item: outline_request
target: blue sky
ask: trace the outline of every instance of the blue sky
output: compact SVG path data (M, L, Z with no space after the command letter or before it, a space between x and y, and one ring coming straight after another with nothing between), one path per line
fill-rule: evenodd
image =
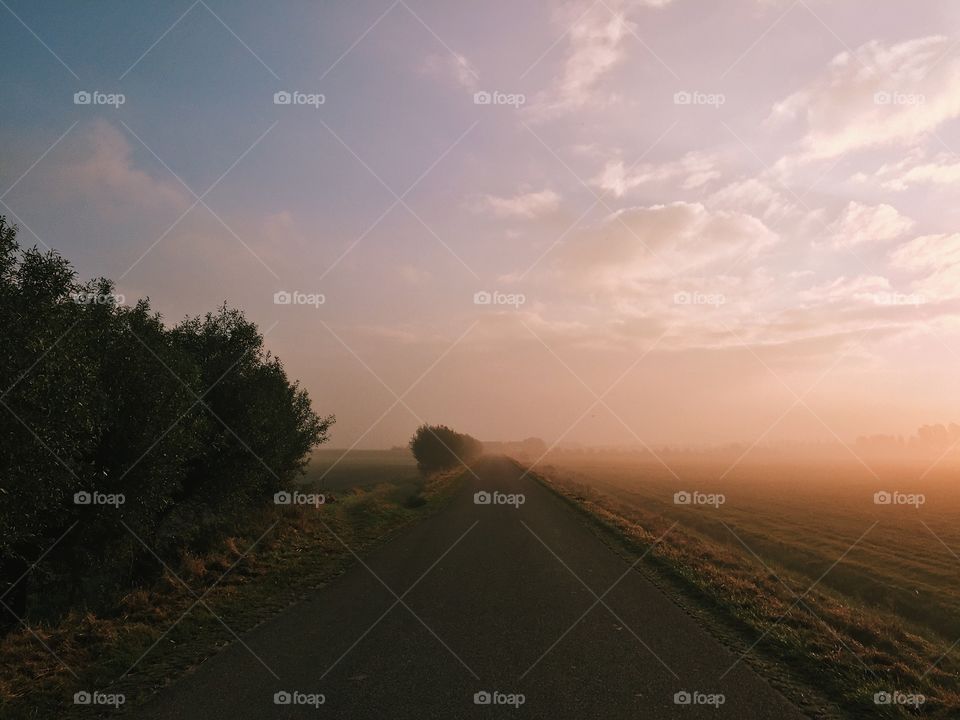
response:
M269 329L268 342L311 392L319 411L337 413L336 446L400 444L419 421L448 422L487 439L533 435L586 442L703 442L851 438L860 433L909 432L920 423L955 420L945 387L955 388L960 232L952 187L959 178L960 11L943 1L908 9L900 2L621 0L551 2L175 2L156 4L3 1L1 89L7 102L0 134L0 209L21 225L21 239L57 248L84 277L111 276L127 300L146 295L170 322L229 302ZM74 104L77 91L124 94L122 106ZM322 306L275 304L277 291L324 295ZM322 105L276 105L277 91L324 95ZM478 91L517 97L514 104L476 104ZM475 304L477 292L494 292L491 304Z

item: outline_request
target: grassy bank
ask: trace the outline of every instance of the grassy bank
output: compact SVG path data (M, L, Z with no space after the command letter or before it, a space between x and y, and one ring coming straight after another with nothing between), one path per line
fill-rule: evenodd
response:
M820 567L803 569L790 562L778 563L772 552L739 542L730 531L726 540L707 530L693 510L689 518L653 501L640 502L633 495L592 482L590 473L551 468L537 477L586 515L608 544L629 557L636 557L663 535L667 537L650 551L640 568L687 610L701 619L744 662L749 663L813 717L892 718L919 717L940 718L957 717L960 707L957 654L949 637L889 609L827 583ZM883 692L926 696L921 705L876 704L875 695ZM777 543L783 558L803 549L802 544ZM808 543L824 541L824 537L814 534ZM750 523L738 523L737 535ZM810 514L802 506L795 512ZM849 564L858 566L859 557Z
M334 501L318 507L286 506L268 509L249 519L242 530L205 556L184 555L176 566L165 568L158 581L117 599L115 612L108 616L74 611L54 625L38 624L15 631L0 641L0 718L11 720L94 717L104 709L77 706L72 699L77 691L120 693L126 697L119 713L135 717L137 708L184 671L202 662L240 635L336 577L356 561L350 551L362 553L442 506L455 486L461 473L450 473L426 481L409 477L370 488L355 488L336 493Z

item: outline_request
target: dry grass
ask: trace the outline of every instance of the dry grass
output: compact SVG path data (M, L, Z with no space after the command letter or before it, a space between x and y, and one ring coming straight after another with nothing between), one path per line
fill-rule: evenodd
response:
M872 522L868 514L849 506L842 512L846 533L839 532L835 520L826 523L810 504L793 505L793 518L775 518L774 541L758 542L772 519L742 497L740 508L702 509L676 508L661 497L676 490L669 482L645 482L643 468L580 466L574 468L551 468L544 481L626 542L634 550L645 548L678 523L648 556L649 566L734 631L739 656L757 641L747 660L758 666L771 659L783 673L817 689L850 717L960 717L960 653L950 647L954 639L915 618L929 618L937 628L948 627L951 619L927 608L908 617L891 610L887 595L875 595L872 604L863 588L886 587L892 573L906 570L879 563L871 574L871 560L903 549L881 546L897 538L883 533L862 552L851 552L828 573L823 574ZM893 690L926 695L926 702L914 710L874 704L874 693ZM960 570L959 562L953 576L945 575L941 594L952 597ZM940 556L928 554L910 560L939 566ZM730 482L723 489L734 494L745 491L746 485ZM898 595L908 586L901 577L891 592ZM820 562L810 562L816 548L827 555ZM849 583L854 576L863 576L860 584ZM914 546L920 540L912 535L908 542ZM839 570L837 583L827 580ZM774 508L773 514L784 512L784 506ZM842 545L828 562L829 552Z
M136 588L116 599L115 615L100 618L88 612L73 611L54 626L35 624L11 633L0 641L0 718L91 717L87 709L72 704L73 693L81 689L124 693L128 700L123 710L135 714L136 706L182 671L206 658L233 638L200 606L183 615L210 586L214 587L203 599L235 632L242 633L343 571L353 558L331 534L331 529L356 551L361 551L436 508L450 492L457 474L450 474L421 485L415 493L424 500L415 508L409 506L410 486L385 484L368 491L347 492L320 509L297 507L273 508L202 557L184 552L178 563L149 586ZM276 521L275 525L250 552L251 545Z

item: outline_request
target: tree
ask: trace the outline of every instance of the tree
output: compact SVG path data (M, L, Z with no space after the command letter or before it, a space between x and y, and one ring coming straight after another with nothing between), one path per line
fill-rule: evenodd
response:
M334 418L314 414L307 392L289 380L279 359L266 352L259 329L238 310L226 307L168 328L144 299L129 307L118 305L111 281L100 279L80 284L68 262L55 253L19 248L15 229L0 215L0 429L0 590L12 613L0 608L0 630L29 613L28 594L43 599L48 615L82 603L111 601L118 591L158 571L158 564L140 540L171 561L185 550L200 551L227 532L242 514L265 504L301 472L313 447L326 441ZM77 492L124 496L125 503L110 506L74 502ZM27 570L41 556L44 562L27 576Z
M439 470L454 468L471 462L481 455L483 451L482 443L469 435L458 433L444 425L433 426L425 424L419 427L409 442L409 446L421 472L425 474Z

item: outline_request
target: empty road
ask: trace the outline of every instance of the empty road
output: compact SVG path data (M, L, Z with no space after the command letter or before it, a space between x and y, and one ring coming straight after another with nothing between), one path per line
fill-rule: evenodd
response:
M506 458L482 459L447 507L374 552L328 586L254 630L228 648L164 690L142 716L156 720L263 720L267 718L320 718L413 720L505 717L601 719L736 718L790 720L804 716L741 662L721 680L736 658L591 532L579 515ZM476 492L500 493L491 504L474 504ZM687 693L691 704L677 704L676 693Z

